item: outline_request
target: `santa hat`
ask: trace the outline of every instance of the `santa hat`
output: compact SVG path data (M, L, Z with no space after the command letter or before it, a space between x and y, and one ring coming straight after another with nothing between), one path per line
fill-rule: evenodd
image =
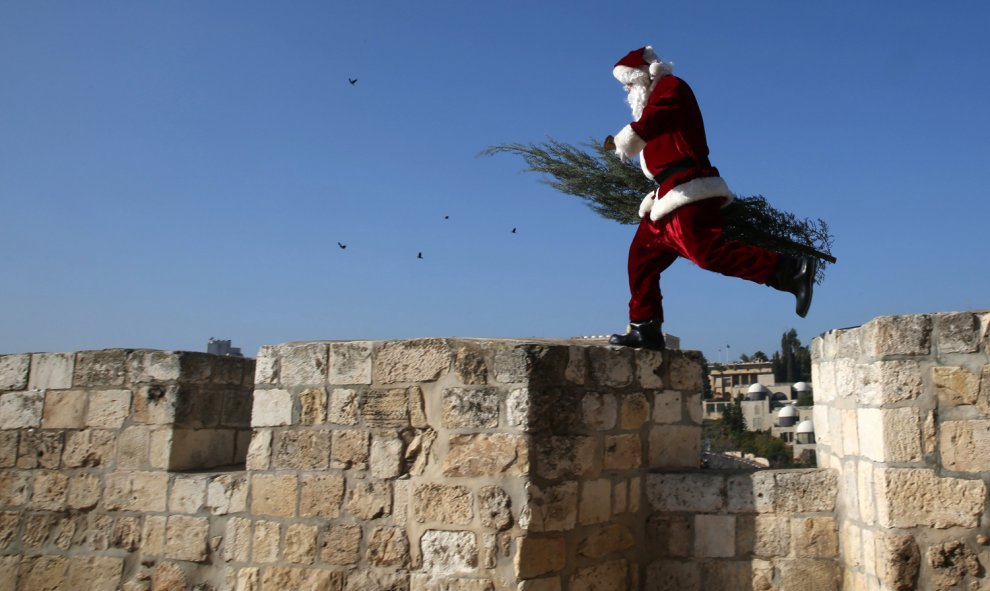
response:
M646 77L653 80L671 73L673 64L659 59L651 46L646 46L630 52L616 63L613 69L613 76L623 84L632 84Z

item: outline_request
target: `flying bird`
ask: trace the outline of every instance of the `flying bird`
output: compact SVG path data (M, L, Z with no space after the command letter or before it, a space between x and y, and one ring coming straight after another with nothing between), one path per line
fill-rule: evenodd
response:
M423 259L423 256L421 252L419 252L417 256L418 259Z
M356 79L354 79L348 78L349 82L351 85L355 85L356 84L358 80Z
M449 215L445 215L444 218L445 220L449 219Z
M511 233L516 234L517 232L517 228L514 227L511 232Z
M337 242L338 246L342 249L346 249L348 245Z

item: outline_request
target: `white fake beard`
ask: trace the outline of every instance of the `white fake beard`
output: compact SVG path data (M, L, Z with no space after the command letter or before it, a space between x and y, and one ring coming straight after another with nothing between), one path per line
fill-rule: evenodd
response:
M626 100L631 108L634 121L639 120L647 103L649 96L649 89L648 85L642 84L633 84L627 94Z

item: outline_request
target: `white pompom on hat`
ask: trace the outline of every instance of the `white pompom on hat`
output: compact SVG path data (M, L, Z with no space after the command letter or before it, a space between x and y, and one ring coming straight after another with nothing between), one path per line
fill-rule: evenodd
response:
M672 72L673 64L658 59L652 47L648 45L630 52L616 63L613 69L613 76L620 82L624 84L631 84L641 81L655 80Z

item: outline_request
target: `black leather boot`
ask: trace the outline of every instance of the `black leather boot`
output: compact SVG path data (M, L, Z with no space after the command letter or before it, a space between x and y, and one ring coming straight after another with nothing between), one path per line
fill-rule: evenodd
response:
M806 316L811 305L818 262L816 258L808 256L796 257L788 255L779 255L777 265L766 284L778 290L793 293L796 297L796 313L802 318Z
M655 350L660 351L665 349L665 343L663 335L661 331L661 321L658 319L653 319L641 322L630 322L628 333L622 334L613 334L609 340L609 344L616 345Z

